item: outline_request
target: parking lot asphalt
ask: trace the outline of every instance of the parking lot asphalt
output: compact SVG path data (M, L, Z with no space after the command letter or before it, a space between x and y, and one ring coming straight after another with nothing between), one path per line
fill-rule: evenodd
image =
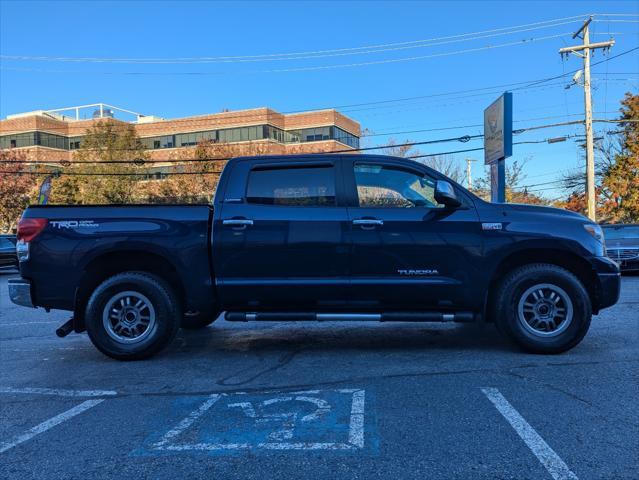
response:
M6 281L14 275L0 275L0 468L2 479L130 478L307 479L361 478L406 479L639 479L639 277L623 277L621 302L593 318L592 328L582 343L566 354L551 356L525 354L497 334L492 325L381 323L230 323L220 319L202 331L181 331L170 349L147 361L119 362L99 354L85 334L56 338L54 329L69 318L69 312L32 310L9 303Z

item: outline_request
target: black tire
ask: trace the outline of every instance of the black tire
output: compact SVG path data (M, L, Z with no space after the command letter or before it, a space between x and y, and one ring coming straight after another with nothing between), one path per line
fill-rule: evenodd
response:
M220 311L215 309L206 309L196 313L186 312L182 319L181 328L189 330L195 330L203 328L211 324L219 317Z
M87 332L93 344L104 354L119 360L137 360L150 357L166 347L174 338L179 328L182 314L178 298L168 284L160 278L146 272L123 272L107 279L94 290L87 303L85 318ZM121 329L116 331L127 314L138 317L133 319L139 327ZM132 307L133 312L123 312L134 300L138 304L140 300L143 305L139 311ZM145 321L141 321L137 318L143 319L149 317L149 322L144 329ZM119 313L112 313L119 307ZM123 338L130 334L133 338ZM136 341L135 334L139 334ZM118 316L122 317L119 321Z
M565 269L551 264L531 264L516 269L505 276L500 285L494 306L495 320L498 330L508 336L524 349L532 353L551 354L561 353L574 347L583 339L589 328L592 315L590 299L586 290L577 277Z

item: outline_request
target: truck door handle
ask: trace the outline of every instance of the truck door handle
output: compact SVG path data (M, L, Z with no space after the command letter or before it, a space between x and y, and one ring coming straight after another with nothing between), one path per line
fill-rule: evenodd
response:
M362 229L371 229L375 227L376 226L380 226L384 224L383 220L379 219L355 219L352 221L353 225L358 225L362 227Z
M236 227L241 227L238 229L243 229L247 226L253 225L253 220L249 219L225 219L221 222L225 225Z

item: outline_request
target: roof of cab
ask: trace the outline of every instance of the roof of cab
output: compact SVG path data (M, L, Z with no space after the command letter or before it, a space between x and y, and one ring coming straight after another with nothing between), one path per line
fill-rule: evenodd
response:
M280 161L284 162L291 161L308 161L310 162L344 156L354 157L359 160L374 159L382 160L386 159L401 160L413 160L411 159L387 155L369 154L360 154L344 153L343 155L334 153L316 153L312 154L273 155L244 156L231 158L228 162L252 161L257 160Z

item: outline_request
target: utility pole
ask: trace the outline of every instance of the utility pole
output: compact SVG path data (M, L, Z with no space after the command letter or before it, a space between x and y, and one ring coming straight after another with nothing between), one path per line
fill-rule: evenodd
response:
M467 167L467 178L468 190L471 190L472 186L471 167L471 162L474 162L478 160L467 158L466 157Z
M583 58L584 66L584 86L585 120L586 146L586 166L587 186L586 190L587 200L587 212L588 216L591 220L596 221L595 177L594 156L594 147L592 123L591 73L590 75L590 68L591 50L611 48L615 43L614 39L604 42L590 43L589 30L589 26L592 21L592 17L589 17L582 26L572 37L573 39L578 37L584 39L582 44L560 49L559 53L563 56L571 53Z

